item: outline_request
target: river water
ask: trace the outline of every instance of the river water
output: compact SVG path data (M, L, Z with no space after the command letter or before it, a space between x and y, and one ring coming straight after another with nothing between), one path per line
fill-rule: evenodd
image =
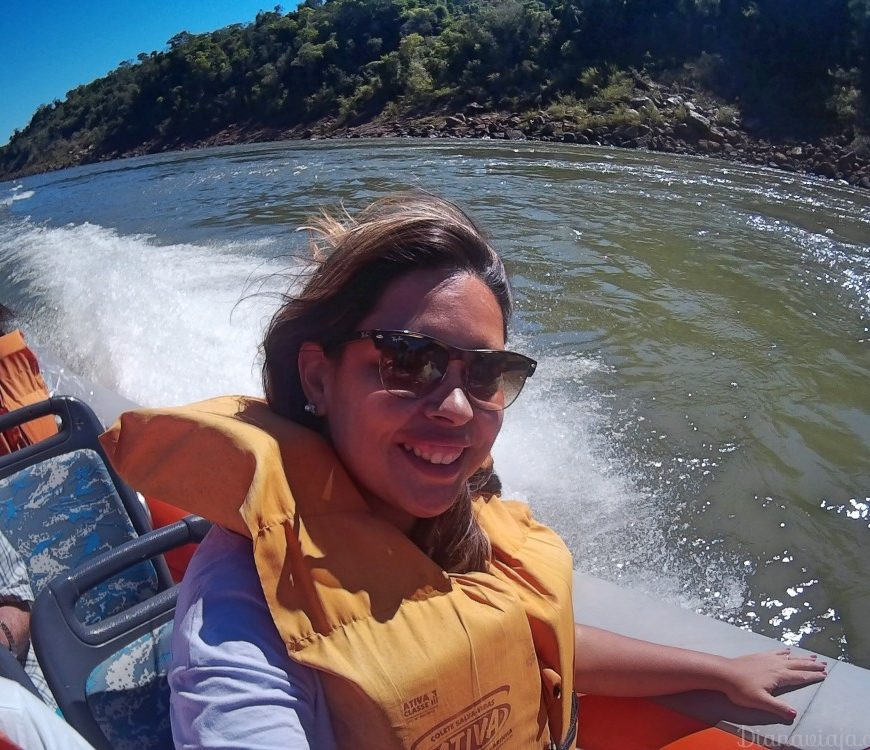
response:
M842 185L716 161L588 147L487 142L356 140L239 146L131 159L0 183L0 299L22 314L29 337L86 376L145 405L179 403L227 392L259 392L256 343L304 248L304 236L294 230L321 207L357 209L393 189L424 188L461 202L490 233L506 259L518 299L511 346L539 359L539 370L510 411L493 455L505 486L566 537L580 569L778 638L870 667L870 262L870 195Z

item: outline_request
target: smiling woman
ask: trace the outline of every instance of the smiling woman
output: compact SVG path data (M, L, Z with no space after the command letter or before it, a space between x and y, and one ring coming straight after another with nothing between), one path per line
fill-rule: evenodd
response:
M489 453L508 407L536 366L528 357L504 350L512 303L503 264L478 227L455 205L428 195L402 195L378 203L345 224L326 218L319 223L321 258L303 290L276 313L264 341L266 403L243 397L218 399L184 408L127 413L109 438L117 467L133 485L218 523L190 564L179 598L172 648L172 722L176 747L317 748L570 748L577 737L577 692L642 696L701 688L723 691L731 700L791 721L796 713L770 691L824 678L824 664L780 651L731 659L634 640L573 623L571 555L557 534L533 520L527 506L479 491L492 471Z
M401 196L376 203L346 225L326 216L314 224L320 240L314 251L326 257L302 293L276 314L264 340L264 381L267 400L274 411L319 431L326 430L344 465L359 482L370 502L404 525L421 548L447 570L484 568L488 544L475 525L466 483L484 461L502 423L500 410L474 409L456 383L466 368L454 360L428 399L396 399L381 381L385 368L398 364L378 350L378 343L348 343L359 331L369 329L413 330L473 349L503 350L513 307L506 272L498 254L470 219L452 203L423 196ZM442 455L459 451L456 461L438 466L417 454ZM501 361L499 375L514 369L509 362ZM413 501L419 512L408 516L407 505ZM461 492L467 500L453 502Z
M385 370L394 381L401 365L396 358L386 359L370 339L358 339L330 358L317 342L303 346L299 359L304 391L328 426L330 440L343 463L359 482L373 510L409 533L418 519L437 518L450 509L470 476L483 464L502 423L502 411L482 408L476 418L472 395L466 392L464 374L468 370L462 361L452 361L440 379L433 361L424 364L416 379L428 377L433 387L416 398L399 398L382 382ZM453 271L411 271L389 284L374 310L359 323L362 328L410 330L453 340L468 348L490 350L504 347L501 310L486 285L475 277Z

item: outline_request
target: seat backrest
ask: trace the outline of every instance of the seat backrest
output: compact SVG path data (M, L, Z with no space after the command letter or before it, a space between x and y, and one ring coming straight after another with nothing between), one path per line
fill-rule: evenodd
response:
M201 541L211 524L200 517L190 516L175 523L144 535L91 559L80 567L50 581L34 603L31 624L33 643L48 683L66 720L98 750L167 750L172 747L167 676L176 592L174 587L96 623L84 623L77 614L76 602L82 594L141 562L183 544Z
M148 531L150 524L147 513L136 495L118 476L107 460L98 439L102 426L88 406L72 397L56 397L47 401L20 409L0 417L0 430L44 415L54 415L60 419L60 429L57 435L0 458L0 529L25 562L34 596L38 595L52 578L82 564L94 555L120 545ZM163 559L143 563L104 583L79 600L79 615L84 622L93 623L173 585Z

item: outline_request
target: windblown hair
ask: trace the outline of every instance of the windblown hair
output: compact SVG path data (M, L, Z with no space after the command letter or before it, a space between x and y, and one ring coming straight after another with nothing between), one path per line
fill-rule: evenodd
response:
M287 298L271 320L263 342L263 381L266 398L272 410L315 431L323 428L322 420L305 412L306 401L298 369L298 356L303 342L318 342L330 353L330 346L352 333L377 304L388 285L407 273L420 270L439 270L473 275L485 283L495 296L502 313L505 337L512 310L512 299L505 270L500 257L472 220L452 202L424 193L398 194L375 202L355 217L345 215L341 221L325 213L308 227L316 266L301 292ZM448 510L435 518L418 520L410 536L432 560L449 572L484 571L490 555L489 541L475 519L471 503L472 493L485 484L492 466L475 474Z

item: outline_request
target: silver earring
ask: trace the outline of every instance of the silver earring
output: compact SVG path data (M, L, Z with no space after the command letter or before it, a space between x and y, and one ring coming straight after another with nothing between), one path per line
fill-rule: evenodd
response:
M313 416L317 416L318 410L316 405L312 402L309 402L304 406L304 410Z

